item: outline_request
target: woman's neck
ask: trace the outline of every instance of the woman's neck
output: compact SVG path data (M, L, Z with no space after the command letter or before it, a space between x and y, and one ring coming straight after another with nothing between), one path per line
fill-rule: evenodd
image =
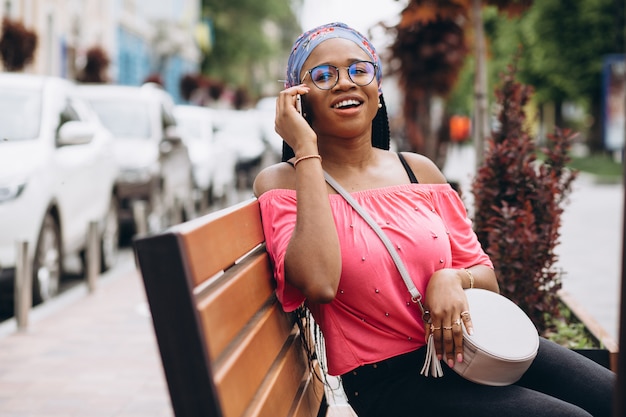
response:
M324 167L330 172L330 170L361 170L365 169L373 163L375 159L375 150L371 144L371 140L368 136L363 138L348 139L340 138L326 138L318 139L318 147L323 160Z

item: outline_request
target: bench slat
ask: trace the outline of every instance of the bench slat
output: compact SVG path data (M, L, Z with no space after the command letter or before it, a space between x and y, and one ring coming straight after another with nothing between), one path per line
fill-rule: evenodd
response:
M278 360L274 365L268 374L267 378L256 400L245 417L271 417L287 415L291 416L290 411L294 411L294 403L301 402L299 397L305 391L304 388L308 382L309 374L307 364L302 354L302 346L296 330L290 338L286 347L281 353ZM281 397L285 400L278 402L273 399Z
M229 270L222 279L225 283L209 293L198 295L198 308L205 332L211 338L207 339L211 360L215 360L245 325L273 295L274 285L268 257L265 252L259 252L242 264Z
M308 374L304 385L302 394L297 397L293 410L288 414L294 417L314 417L317 415L311 410L315 410L321 401L323 405L324 394L324 386L321 377L321 372L317 363L316 362L315 367L316 375ZM322 409L317 414L326 415L326 410Z
M259 318L258 322L253 325L251 331L247 333L245 339L239 341L232 347L232 351L228 353L226 361L215 368L214 379L220 398L228 398L231 405L240 412L228 415L239 415L252 400L275 360L284 354L283 350L285 343L291 336L293 324L289 317L283 313L279 305L275 304L263 312ZM238 401L232 401L235 397Z
M205 223L202 227L188 228L195 223L191 221L189 226L183 225L180 230L180 234L183 238L183 243L191 276L195 286L200 285L204 281L230 266L243 255L253 249L264 241L264 235L260 218L259 203L255 200L246 203L234 211L227 211L218 221Z

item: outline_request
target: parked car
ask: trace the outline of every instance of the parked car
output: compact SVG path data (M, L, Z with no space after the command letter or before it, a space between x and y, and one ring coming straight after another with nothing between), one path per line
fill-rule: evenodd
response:
M132 234L139 230L133 207L138 202L145 203L148 232L157 232L171 225L194 217L192 166L187 147L179 134L173 113L174 101L166 91L154 84L148 84L141 86L125 86L101 84L79 86L80 95L89 101L102 122L113 133L115 155L119 170L116 184L120 200L119 211L120 227Z
M223 143L218 135L214 135L215 123L214 119L215 115L212 109L205 107L190 105L176 105L174 112L181 134L189 149L194 171L194 180L196 188L201 200L199 206L203 209L207 204L212 205L219 203L229 204L235 201L234 195L236 182L236 156L235 149L228 143Z
M255 110L247 110L213 109L214 115L215 133L217 140L221 143L225 144L235 151L236 158L237 186L240 188L250 187L258 171L262 165L264 155L266 148L262 138L258 114Z
M282 157L282 153L283 139L275 130L276 101L278 97L274 96L261 98L255 106L259 119L259 126L261 130L261 137L274 158L274 162L280 161Z
M60 282L70 257L86 252L90 222L97 221L101 248L102 269L109 269L114 263L118 246L117 200L114 191L114 182L117 170L112 149L112 136L99 122L87 103L77 98L74 84L60 78L0 72L0 278L3 283L12 282L16 268L17 242L26 242L33 275L33 299L36 304L58 294Z

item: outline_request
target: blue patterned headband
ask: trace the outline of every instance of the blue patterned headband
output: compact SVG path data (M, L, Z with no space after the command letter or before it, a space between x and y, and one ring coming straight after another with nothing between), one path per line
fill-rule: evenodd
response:
M382 71L381 63L373 45L362 34L343 23L337 22L319 26L308 31L299 36L295 42L288 60L287 69L287 79L285 83L285 89L300 84L300 73L306 60L314 49L321 43L326 40L334 38L342 38L352 41L364 50L373 62L377 65L378 69L376 76L379 88L379 94L381 93Z

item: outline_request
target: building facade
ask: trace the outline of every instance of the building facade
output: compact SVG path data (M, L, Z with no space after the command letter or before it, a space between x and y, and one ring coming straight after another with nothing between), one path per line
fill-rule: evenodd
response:
M200 18L200 0L114 0L110 1L92 0L0 0L0 19L7 18L20 22L38 34L38 44L33 62L26 68L26 72L59 76L74 80L86 61L86 52L96 45L105 50L110 60L108 79L113 83L128 85L140 85L148 78L158 75L165 88L180 102L179 81L186 73L196 73L199 69L200 55L194 35Z

